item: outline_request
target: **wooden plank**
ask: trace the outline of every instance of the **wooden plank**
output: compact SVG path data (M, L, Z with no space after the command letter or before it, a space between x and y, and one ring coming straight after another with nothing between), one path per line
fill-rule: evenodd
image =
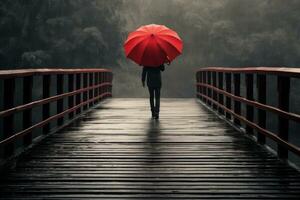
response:
M101 104L95 111L88 114L79 122L50 136L33 149L17 163L16 169L7 173L1 177L0 188L0 199L139 199L143 198L148 199L299 199L300 193L300 173L286 164L245 136L224 123L203 107L193 99L161 99L161 117L159 121L152 120L147 99L112 99Z

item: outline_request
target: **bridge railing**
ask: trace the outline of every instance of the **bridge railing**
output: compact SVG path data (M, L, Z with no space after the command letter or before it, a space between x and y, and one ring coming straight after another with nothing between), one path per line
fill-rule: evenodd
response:
M5 163L7 159L16 156L33 143L40 140L44 136L65 126L77 118L82 114L105 98L112 96L112 71L105 69L28 69L26 70L0 70L0 131L0 163Z
M299 146L294 144L289 140L290 132L289 122L294 121L299 127L300 123L300 115L295 113L291 113L289 109L290 105L290 86L291 78L300 79L300 68L272 68L266 67L244 68L233 68L211 67L199 69L196 74L196 79L197 97L203 102L216 111L219 115L223 115L235 125L244 129L246 133L253 135L255 129L257 133L257 142L264 145L267 137L272 140L277 144L277 156L282 159L288 159L289 151L299 156L300 152ZM277 95L271 96L267 96L268 83L267 78L269 76L275 77L277 86ZM276 114L278 122L272 126L277 126L277 131L269 131L266 126L267 122L267 112ZM267 104L267 100L276 98L277 106ZM244 95L241 95L241 89L244 89Z

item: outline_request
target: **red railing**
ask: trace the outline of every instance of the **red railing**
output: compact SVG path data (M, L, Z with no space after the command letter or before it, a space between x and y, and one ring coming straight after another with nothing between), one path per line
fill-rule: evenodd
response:
M111 70L103 69L29 69L25 70L0 70L0 85L1 89L0 116L0 127L1 131L0 138L0 145L1 159L4 160L8 157L12 156L21 151L32 143L39 136L47 134L65 126L77 118L83 113L98 103L105 98L112 96L112 74Z
M241 126L245 125L245 131L252 135L255 129L258 133L257 140L260 144L266 144L266 136L277 143L277 153L280 158L284 159L288 159L288 152L290 151L299 156L300 154L300 148L296 145L289 142L289 121L291 120L299 124L300 122L300 115L289 112L290 90L290 78L300 78L300 68L275 68L263 67L235 68L210 67L201 69L196 73L197 87L197 97L203 102L214 109L217 110L220 115L224 115L227 119L232 121L236 126ZM267 104L267 75L274 75L277 79L277 92L278 108ZM266 129L267 117L266 112L270 112L277 115L278 119L278 124L275 125L278 127L278 134ZM245 96L241 96L241 85L245 85ZM257 109L257 122L254 121L254 109ZM245 117L242 113L242 102L245 106ZM254 85L256 85L256 92L257 96L255 101L254 94ZM245 82L241 83L241 75L244 78ZM256 83L253 81L256 77Z

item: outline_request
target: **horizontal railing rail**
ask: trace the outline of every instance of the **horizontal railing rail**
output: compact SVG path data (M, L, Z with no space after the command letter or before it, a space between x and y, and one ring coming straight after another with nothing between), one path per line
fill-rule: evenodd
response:
M1 111L0 112L0 117L4 117L14 113L22 111L27 109L32 108L36 106L41 105L59 100L59 99L63 99L65 97L73 96L80 93L88 91L92 89L99 88L106 86L111 86L112 84L108 82L107 83L103 83L89 87L83 88L72 92L68 92L60 95L56 95L51 97L40 100L34 101L30 103L21 105L7 110ZM1 141L0 143L1 145Z
M1 94L0 109L0 127L1 131L0 138L0 147L1 163L4 163L7 158L12 157L21 152L38 138L44 136L65 126L77 118L89 109L107 97L112 97L112 71L107 69L28 69L26 70L0 70L0 89Z
M224 94L224 95L233 99L255 107L258 108L275 113L281 116L289 119L300 123L300 115L297 114L284 111L272 106L266 105L252 100L248 100L247 98L236 96L223 90L218 89L212 86L211 85L198 83L197 86L202 87L200 86L205 87L211 89L216 92L220 94ZM217 101L216 103L218 103ZM1 116L1 112L0 114Z
M277 153L280 158L284 159L288 159L288 152L290 151L299 156L300 154L300 147L289 141L289 122L293 121L299 124L300 122L300 115L289 111L290 91L290 78L300 78L300 68L282 68L260 67L236 68L210 67L208 68L203 68L197 71L196 78L197 97L203 102L213 109L218 111L218 115L224 115L227 119L232 121L235 126L242 126L241 122L246 126L245 131L252 135L254 130L258 131L257 140L260 144L266 144L266 137L269 138L277 143ZM274 75L277 79L277 93L278 107L267 105L267 75ZM278 124L276 124L278 130L278 134L266 129L267 118L266 111L277 115L278 119ZM245 97L241 97L241 86L245 85ZM242 102L245 106L245 116L242 115ZM257 101L254 97L254 85L256 85ZM255 122L254 109L257 109L257 122ZM241 83L241 76L244 76L245 83ZM256 78L256 83L254 82L254 78Z
M57 69L46 69L42 68L44 69L30 69L10 70L0 70L0 78L11 78L22 77L38 75L48 75L55 74L53 75L62 74L75 74L90 73L94 73L99 72L97 73L106 72L111 72L111 70L107 69L88 68L84 68L80 69L79 68L75 69L61 69L55 68Z

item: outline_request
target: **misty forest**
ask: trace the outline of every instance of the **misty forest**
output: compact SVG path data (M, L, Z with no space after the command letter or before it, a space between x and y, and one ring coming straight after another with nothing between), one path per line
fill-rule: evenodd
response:
M146 91L140 86L140 68L125 58L123 51L123 43L128 33L142 25L151 23L164 24L177 31L184 42L183 54L170 65L164 74L162 97L194 97L194 71L200 67L209 66L288 66L293 67L300 66L300 45L299 41L300 29L299 25L300 17L300 0L289 0L287 4L279 0L163 0L68 0L0 0L0 69L7 69L56 67L73 68L83 67L94 68L108 67L114 70L115 83L114 94L120 97L130 97L147 96Z

